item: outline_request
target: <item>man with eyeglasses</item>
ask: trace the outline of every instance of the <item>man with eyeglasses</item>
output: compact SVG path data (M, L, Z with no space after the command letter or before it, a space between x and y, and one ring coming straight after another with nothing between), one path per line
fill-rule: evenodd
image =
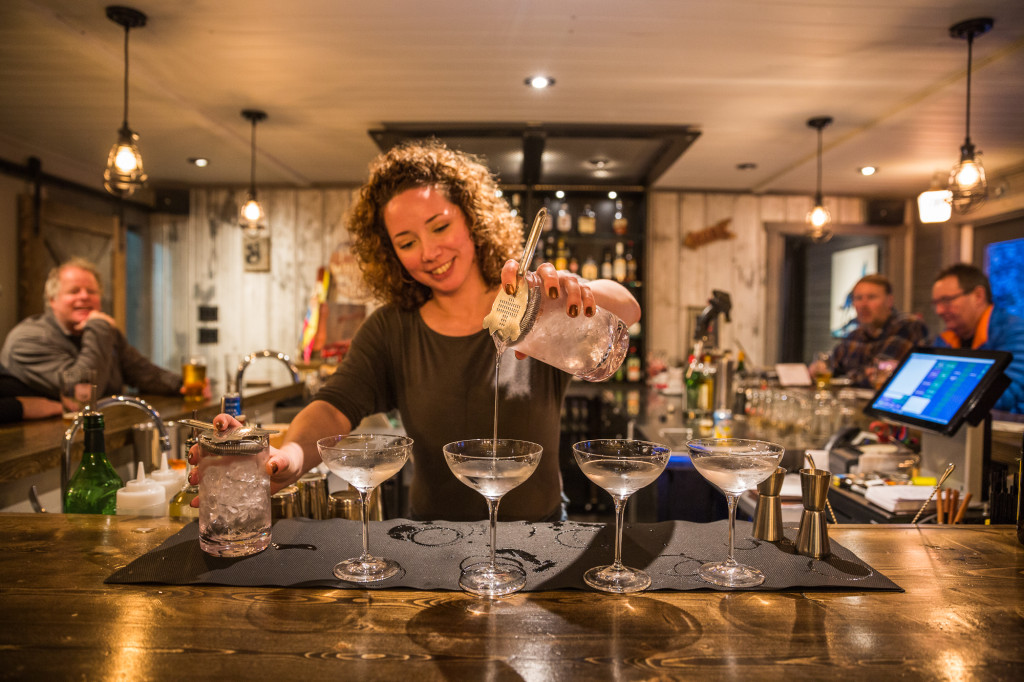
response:
M959 263L942 270L936 277L932 289L932 304L946 328L935 341L935 346L942 347L1010 351L1014 357L1006 372L1012 382L995 404L995 409L1024 415L1024 319L1012 315L993 304L989 280L981 270L969 264Z

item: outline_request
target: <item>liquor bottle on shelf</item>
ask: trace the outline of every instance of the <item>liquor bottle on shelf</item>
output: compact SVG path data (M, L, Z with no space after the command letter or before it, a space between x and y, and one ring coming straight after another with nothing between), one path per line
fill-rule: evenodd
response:
M577 231L581 234L594 234L596 231L596 215L590 204L585 204L583 211L577 221Z
M628 231L628 220L623 211L623 205L621 200L616 200L615 205L615 210L613 222L613 232L617 235L625 235Z
M711 359L711 355L705 355L702 363L698 366L701 374L701 381L698 393L697 408L709 414L714 410L714 399L716 384L716 377L717 371Z
M636 346L630 346L626 360L626 380L630 382L640 382L642 378L641 360L638 354Z
M625 254L624 253L624 243L620 241L615 243L615 256L613 262L613 276L615 280L621 283L625 282L627 274Z
M579 274L580 268L579 260L576 255L571 253L568 263L568 271L574 274Z
M627 245L624 256L625 260L626 273L625 280L628 283L639 283L637 276L637 263L633 253L633 243L631 240Z
M612 256L610 250L606 249L604 255L600 270L600 278L605 279L612 279L614 276L614 269Z
M745 354L743 350L738 350L737 364L735 370L737 376L745 379L746 375Z
M589 280L595 280L599 278L599 270L598 265L592 256L587 256L582 264L580 273L583 278Z
M106 456L104 432L105 427L103 414L99 412L85 412L83 419L84 449L79 467L71 478L65 495L64 506L66 513L112 514L116 513L116 500L117 490L124 487L124 483Z
M553 210L549 204L549 200L545 200L544 204L547 211L542 228L543 232L552 232L554 229L554 219Z
M556 270L566 270L568 267L569 251L564 238L559 238L557 244L554 263Z
M556 247L554 235L549 235L545 241L543 252L543 262L554 263L556 256Z
M569 233L572 229L572 217L567 202L562 202L558 211L556 226L557 230L562 233Z

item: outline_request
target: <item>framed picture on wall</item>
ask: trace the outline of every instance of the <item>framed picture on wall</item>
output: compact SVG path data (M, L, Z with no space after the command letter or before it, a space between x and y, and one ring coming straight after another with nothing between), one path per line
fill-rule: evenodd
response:
M833 338L843 338L856 327L856 312L853 306L853 287L861 277L878 272L879 256L879 247L875 245L867 245L841 250L832 254L830 309L830 330Z
M270 240L269 236L257 236L253 237L245 236L243 246L244 268L245 272L270 272Z

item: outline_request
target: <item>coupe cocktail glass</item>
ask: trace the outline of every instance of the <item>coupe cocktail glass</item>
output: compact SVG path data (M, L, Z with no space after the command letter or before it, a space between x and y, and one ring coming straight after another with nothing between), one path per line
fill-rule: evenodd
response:
M701 578L713 584L728 587L751 587L761 584L765 578L764 574L755 568L738 563L734 558L734 539L735 511L738 498L743 492L756 486L775 471L785 451L783 446L763 441L744 439L700 439L688 441L687 445L693 465L702 476L725 494L728 503L729 523L729 553L727 561L702 564L698 572Z
M466 591L480 596L497 597L513 593L523 588L527 582L525 572L516 565L497 565L495 559L497 509L502 496L528 479L536 469L543 451L542 445L532 442L509 439L479 439L453 442L443 446L444 455L450 469L458 479L484 496L488 506L490 526L490 563L478 563L464 568L460 576L459 585Z
M615 507L615 551L613 564L591 568L584 573L584 581L596 590L613 593L629 593L645 590L651 583L651 578L646 572L623 565L621 561L621 548L624 510L628 499L633 493L655 481L665 468L670 456L670 448L660 444L634 440L612 439L582 441L573 445L574 456L583 473L595 484L607 491L612 496Z
M331 436L317 441L318 450L323 461L331 471L343 479L359 492L361 506L362 528L362 554L358 557L340 562L333 569L334 575L343 580L361 583L379 581L396 575L401 568L396 561L370 556L368 548L368 511L367 498L378 485L399 471L409 458L413 442L411 438L403 436L370 434L342 436Z

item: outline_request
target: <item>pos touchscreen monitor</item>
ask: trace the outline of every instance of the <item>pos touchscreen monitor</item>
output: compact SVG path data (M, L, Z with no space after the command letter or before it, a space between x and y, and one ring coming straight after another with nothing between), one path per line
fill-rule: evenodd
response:
M956 349L919 348L908 354L870 401L864 412L888 421L952 437L965 421L975 427L981 422L1010 382L1004 371L1013 356L1009 352Z

